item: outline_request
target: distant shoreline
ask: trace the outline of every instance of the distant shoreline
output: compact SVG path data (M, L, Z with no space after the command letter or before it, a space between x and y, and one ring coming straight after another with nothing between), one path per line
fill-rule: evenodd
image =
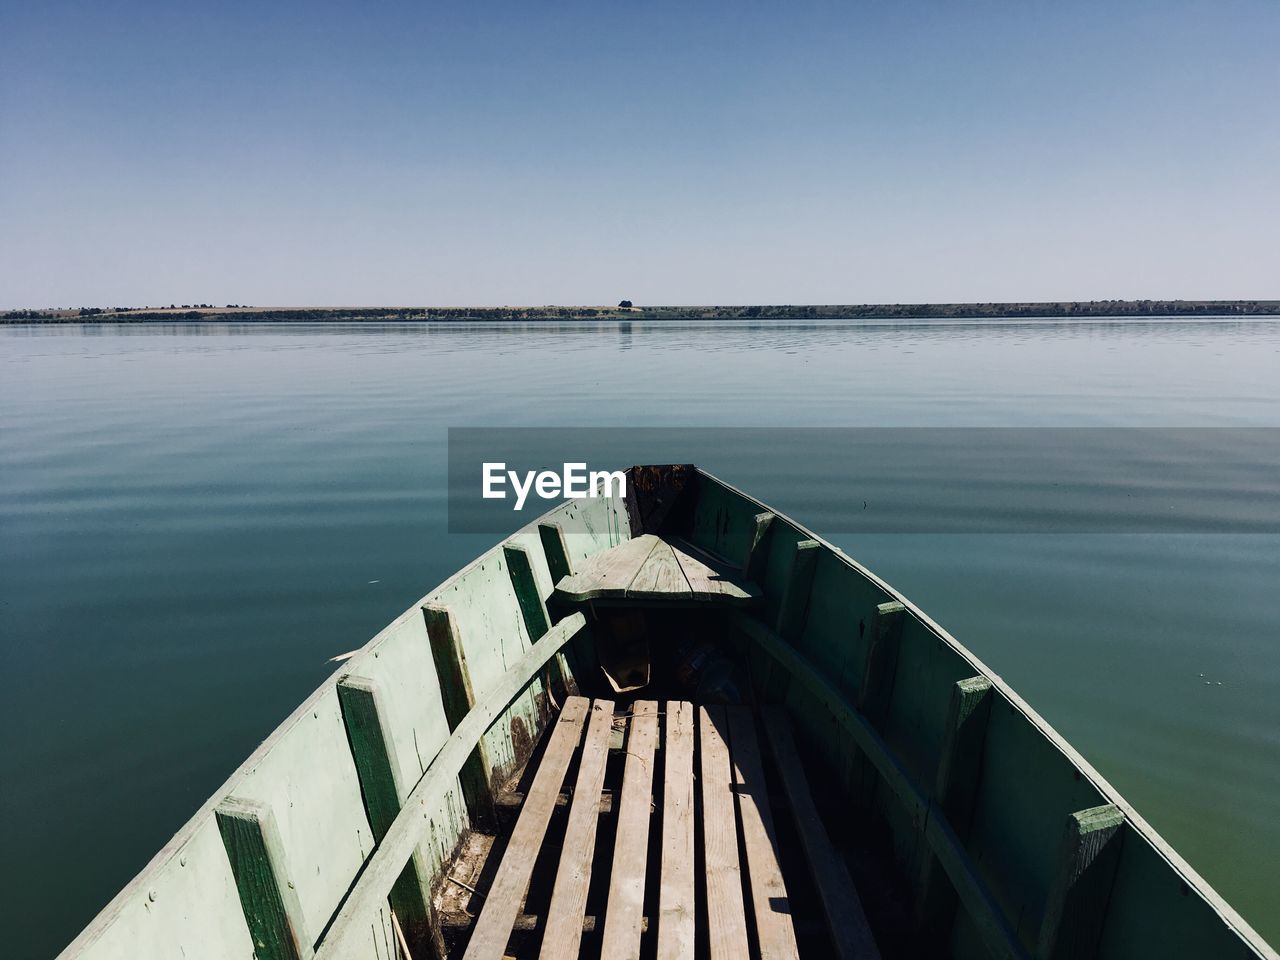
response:
M829 319L903 320L908 319L1045 319L1159 317L1257 317L1280 316L1280 300L1105 300L1095 301L926 304L585 307L534 306L520 307L215 307L208 305L132 308L96 308L13 310L0 313L0 324L59 324L206 322L262 323L283 322L505 322L585 320L744 320L777 321Z

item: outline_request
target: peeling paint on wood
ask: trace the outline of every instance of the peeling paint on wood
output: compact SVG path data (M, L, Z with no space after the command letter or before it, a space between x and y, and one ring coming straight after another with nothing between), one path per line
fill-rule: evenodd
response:
M216 817L237 887L258 960L303 960L312 956L311 940L307 934L296 892L284 868L285 858L276 827L269 808L264 805L228 797L217 808Z

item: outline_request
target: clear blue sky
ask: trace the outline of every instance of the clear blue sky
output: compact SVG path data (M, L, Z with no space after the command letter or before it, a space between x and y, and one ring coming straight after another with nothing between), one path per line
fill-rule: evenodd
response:
M1280 2L1075 2L647 3L240 3L0 2L0 307L191 302L274 304L506 304L842 302L1128 298L1280 298Z

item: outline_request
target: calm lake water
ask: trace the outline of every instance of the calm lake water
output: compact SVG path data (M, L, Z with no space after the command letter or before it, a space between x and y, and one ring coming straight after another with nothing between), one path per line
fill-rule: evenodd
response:
M327 658L355 647L497 537L445 532L446 429L452 426L1280 426L1280 323L1219 321L1029 322L944 323L624 324L0 328L0 648L6 668L0 760L0 846L7 891L0 904L8 957L49 957L70 940L278 722L333 669ZM1280 535L1097 534L835 535L829 538L897 586L1005 677L1272 943L1280 935ZM778 463L763 449L757 461L737 456L725 478L806 523L854 493L816 462ZM718 453L710 449L699 462L716 473Z

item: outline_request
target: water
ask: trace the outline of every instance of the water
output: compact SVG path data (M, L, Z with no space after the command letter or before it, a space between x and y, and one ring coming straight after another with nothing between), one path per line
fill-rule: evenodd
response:
M272 728L331 671L326 658L351 649L496 538L445 533L445 430L457 425L860 426L1280 426L1280 323L1219 321L1005 322L909 324L562 324L546 325L0 328L0 648L6 668L0 760L0 856L8 882L0 913L11 957L48 957L70 940ZM905 592L1005 678L1056 726L1268 940L1280 938L1280 636L1280 536L1159 534L832 536L833 540ZM763 449L757 463L739 456L728 479L805 523L849 493L819 462L776 464Z

